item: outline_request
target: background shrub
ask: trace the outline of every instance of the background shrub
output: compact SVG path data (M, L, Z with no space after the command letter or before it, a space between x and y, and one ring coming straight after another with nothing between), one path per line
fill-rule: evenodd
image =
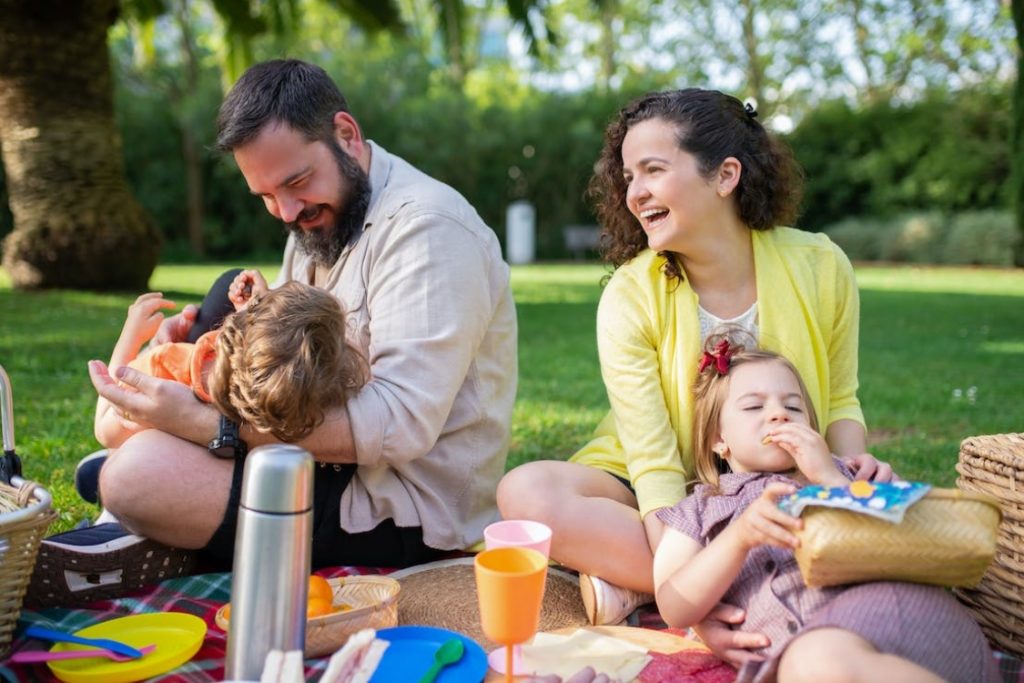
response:
M885 227L880 235L879 260L918 263L940 263L948 230L947 226L949 218L940 212L934 211L903 214L883 223Z
M1008 211L980 211L960 214L953 219L943 251L945 263L954 264L1012 266L1014 251L1022 236L1015 226L1013 214Z

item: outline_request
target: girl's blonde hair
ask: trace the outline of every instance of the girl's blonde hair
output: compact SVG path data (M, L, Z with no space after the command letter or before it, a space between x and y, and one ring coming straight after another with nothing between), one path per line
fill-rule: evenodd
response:
M327 410L342 405L367 382L369 374L368 364L359 351L346 342L345 315L337 299L324 290L293 281L253 299L246 309L227 317L216 342L216 359L209 380L210 393L217 408L229 418L286 442L298 442L323 422Z
M746 364L772 362L780 363L792 372L798 383L812 429L818 430L818 419L807 389L796 367L785 357L777 353L762 349L748 349L730 342L727 334L710 336L705 345L704 358L711 357L711 362L699 372L694 387L694 426L692 434L692 443L696 473L699 481L717 488L721 469L725 460L712 450L719 435L722 407L728 393L731 372L736 368ZM722 341L727 343L724 362L718 362ZM719 373L719 367L725 367L726 373Z

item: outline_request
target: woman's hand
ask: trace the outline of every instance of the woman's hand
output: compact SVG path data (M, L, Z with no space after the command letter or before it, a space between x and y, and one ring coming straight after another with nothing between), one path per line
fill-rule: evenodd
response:
M256 270L243 270L234 279L228 290L228 297L237 311L245 310L253 296L265 294L269 289L267 282L260 272Z
M703 643L711 649L714 655L737 668L747 661L762 661L764 657L751 651L767 647L771 644L768 637L761 633L753 633L734 630L734 626L741 624L745 619L745 612L740 608L720 602L703 621L693 627Z
M876 482L889 482L898 479L889 463L878 460L868 452L841 458L842 462L854 472L856 480L868 480Z
M785 512L778 507L778 498L794 493L797 488L787 483L776 481L768 484L762 493L734 522L739 540L747 550L763 545L770 545L791 550L799 546L799 541L793 533L802 528L802 520Z

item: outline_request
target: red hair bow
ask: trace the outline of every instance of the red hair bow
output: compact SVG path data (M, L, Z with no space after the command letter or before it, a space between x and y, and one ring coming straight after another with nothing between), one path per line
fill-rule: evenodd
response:
M727 339L723 339L714 347L713 351L704 351L703 355L699 364L698 373L701 373L710 366L714 366L719 375L725 375L729 372L730 363L733 352L730 348L729 343Z

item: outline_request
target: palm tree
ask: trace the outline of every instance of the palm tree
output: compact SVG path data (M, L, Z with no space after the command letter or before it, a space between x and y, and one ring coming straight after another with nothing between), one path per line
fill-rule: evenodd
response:
M118 17L118 0L0 0L0 117L0 135L9 201L16 229L4 240L3 264L18 288L64 287L106 289L143 289L156 263L159 250L159 236L154 224L133 196L125 181L120 138L113 116L111 72L107 47L107 30Z
M160 238L154 224L133 196L125 181L120 138L113 115L111 71L106 33L120 15L120 0L0 0L0 133L0 140L14 230L3 242L3 264L17 288L144 289L157 262ZM254 4L246 0L214 0L213 5L226 24L229 63L226 73L235 74L251 59L247 41L263 31L284 31L297 11L297 0L268 0ZM367 29L400 29L401 22L396 0L332 0L333 5ZM463 0L435 0L435 10L444 14L446 41L461 41L460 22ZM124 8L143 22L167 11L164 0L125 0ZM507 0L510 16L533 36L527 12L544 5L546 0Z

